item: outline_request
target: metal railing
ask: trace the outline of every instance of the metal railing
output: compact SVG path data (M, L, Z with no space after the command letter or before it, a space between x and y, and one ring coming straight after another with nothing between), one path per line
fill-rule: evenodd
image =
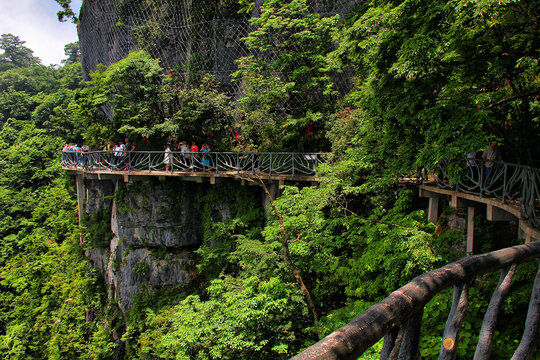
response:
M534 168L528 166L502 162L493 161L489 164L482 160L468 159L461 164L457 164L443 160L438 165L438 173L435 178L438 188L449 189L459 192L473 194L482 197L495 197L504 203L509 202L519 206L522 220L528 220L530 227L540 227L539 211L540 207L539 199L540 169ZM462 173L458 181L454 180L449 170L452 166L455 173Z
M81 169L89 171L119 171L134 172L146 171L150 173L154 171L167 171L171 173L188 172L209 172L217 174L221 173L240 172L263 173L270 176L287 175L295 176L302 175L315 175L318 165L325 159L325 154L319 153L303 153L227 152L175 152L153 151L135 151L127 152L105 151L79 152L65 151L62 154L62 167L66 168Z
M356 359L375 343L384 337L384 343L380 356L382 360L394 359L415 360L420 358L419 349L421 322L425 305L438 293L452 286L454 287L453 301L442 336L439 359L456 359L459 342L459 335L463 319L466 312L469 284L475 277L501 270L499 282L493 294L482 324L474 360L489 359L499 312L509 290L512 278L518 264L540 258L540 241L499 250L489 253L465 258L441 268L419 276L406 285L394 292L383 301L371 307L346 325L331 334L293 358L295 360L320 359ZM511 360L531 359L538 341L538 330L540 323L540 268L534 283L522 339Z

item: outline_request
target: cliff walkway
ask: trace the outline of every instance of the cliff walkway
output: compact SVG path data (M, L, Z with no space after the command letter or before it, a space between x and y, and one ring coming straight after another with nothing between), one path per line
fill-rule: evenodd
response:
M82 174L94 174L99 178L110 176L123 176L127 181L129 177L144 176L168 176L181 177L187 180L202 181L203 178L209 178L211 183L215 182L215 178L259 178L265 180L277 180L282 182L286 180L305 181L318 181L315 175L318 166L325 158L324 154L316 153L299 153L233 152L212 152L206 153L150 151L117 152L113 151L95 151L82 153L72 152L62 152L62 169Z
M486 218L491 221L518 221L519 237L525 238L525 244L484 254L466 257L458 261L417 277L406 285L395 291L381 302L373 306L347 324L292 359L296 360L319 359L356 359L379 340L384 339L384 343L380 356L380 360L416 360L421 358L418 350L421 337L421 323L425 306L436 294L453 286L453 299L440 344L439 359L449 360L458 358L459 333L467 309L469 288L474 279L484 274L500 271L499 282L494 291L480 329L474 360L487 360L496 349L492 349L499 315L510 289L513 276L518 265L522 263L540 259L539 212L540 169L503 162L494 162L489 169L482 160L468 160L459 164L442 161L438 166L436 176L420 176L400 177L400 183L416 183L420 189L420 195L429 198L429 219L436 222L439 214L439 199L448 199L451 207L467 209L467 252L472 255L474 248L474 216L480 211L486 211ZM517 347L511 360L532 359L539 342L540 320L540 266L534 282L521 341Z
M467 257L441 268L419 276L339 329L293 358L297 360L316 359L356 359L379 340L384 339L384 344L380 355L380 359L420 360L419 347L424 307L438 292L453 287L453 300L441 341L439 359L457 359L460 329L467 309L469 288L474 279L487 273L500 272L499 282L493 293L480 330L474 360L490 359L499 315L511 286L512 278L519 264L540 259L539 204L540 170L526 166L497 161L488 169L481 160L468 160L461 163L440 162L434 176L412 176L400 178L400 183L418 185L421 196L429 198L428 218L436 223L439 215L441 199L449 201L450 206L467 211ZM167 156L162 152L134 152L123 154L100 151L81 154L66 152L62 153L62 167L77 176L78 194L83 194L81 177L90 175L99 177L160 176L177 176L187 179L225 177L316 181L317 167L326 157L322 154L280 153L210 153L205 156L201 153L171 153ZM512 221L518 224L518 236L525 239L525 244L474 256L474 216L484 210L489 221ZM531 359L538 344L540 323L540 267L534 282L521 342L517 346L512 360ZM83 211L83 201L79 201L79 213Z
M540 169L506 162L493 162L491 167L487 168L482 160L468 160L461 164L444 161L439 163L436 176L429 179L408 178L418 183L420 190L420 195L429 199L428 219L437 223L439 208L439 199L448 198L452 207L461 208L467 211L468 252L473 252L474 224L474 216L484 210L488 221L518 221L518 236L529 242L533 240L540 240L540 220L539 216L540 210L539 194L540 184Z

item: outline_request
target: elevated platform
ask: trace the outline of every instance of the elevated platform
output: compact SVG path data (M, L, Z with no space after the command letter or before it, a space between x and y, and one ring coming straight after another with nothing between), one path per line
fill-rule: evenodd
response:
M477 205L482 204L486 206L486 217L488 221L509 221L514 220L519 223L519 236L524 238L526 243L540 240L540 230L532 226L529 221L522 218L520 203L516 201L506 202L494 197L486 197L478 195L460 192L453 190L440 188L434 185L420 185L419 188L420 197L430 198L428 217L430 221L437 222L438 218L438 206L440 197L449 197L451 206L455 208L466 208L468 213L468 250L472 251L474 227L473 220Z
M114 179L123 178L126 182L143 179L149 177L159 177L162 181L169 177L180 178L185 181L206 182L213 184L220 179L228 178L243 181L249 180L278 181L282 184L286 181L307 182L319 182L316 176L317 166L325 159L325 154L313 153L307 153L211 152L205 153L150 151L115 152L111 151L95 151L93 152L62 152L62 168L70 174L92 179Z
M208 182L211 184L219 183L220 179L235 179L240 181L244 181L248 179L268 181L277 181L283 184L287 181L294 182L308 182L315 183L319 181L319 177L299 174L271 174L263 172L239 171L217 172L210 172L198 171L194 172L184 171L166 171L162 170L146 171L142 170L132 171L127 170L123 171L117 171L104 169L102 170L87 170L83 168L76 168L63 165L62 169L66 171L69 175L80 175L84 178L101 180L112 179L122 179L126 182L144 180L150 177L158 177L161 181L171 177L178 178L184 181L191 181L199 183Z

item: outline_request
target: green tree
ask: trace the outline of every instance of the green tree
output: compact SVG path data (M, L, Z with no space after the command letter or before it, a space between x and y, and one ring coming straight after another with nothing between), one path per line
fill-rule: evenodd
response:
M66 59L62 60L63 65L64 64L71 64L76 63L80 61L80 48L78 40L77 42L73 42L68 44L64 46L64 53L66 57Z
M157 314L149 312L147 329L140 338L142 354L163 359L244 359L263 358L282 359L290 357L297 345L298 340L294 331L304 314L301 294L295 289L275 278L264 280L253 277L245 279L236 279L228 276L221 279L213 280L207 290L208 299L203 302L199 296L188 296L175 307L165 309Z
M12 34L2 34L0 38L0 49L4 51L0 56L0 72L13 67L25 67L38 65L42 62L38 58L33 56L33 51L24 46L25 41L21 41L19 37Z
M61 22L67 21L67 19L72 19L70 20L74 23L78 23L78 19L75 13L71 7L71 0L54 0L61 6L62 10L58 11L57 14L58 20Z
M237 80L241 80L246 95L240 101L245 112L242 122L244 134L263 149L304 150L324 149L327 144L324 137L325 121L328 114L333 112L335 89L330 75L331 67L325 55L331 51L338 17L323 17L310 11L307 0L296 0L284 1L270 0L263 3L260 9L260 15L249 20L255 28L244 40L247 46L258 55L243 57L237 60L239 69L234 76Z
M503 144L505 157L513 161L527 162L539 156L531 144L538 142L538 107L539 81L538 66L539 29L537 20L539 3L535 1L484 1L476 2L456 0L452 1L378 1L363 8L355 23L344 31L336 56L346 65L356 69L356 88L348 97L349 102L362 111L363 123L374 131L365 141L375 144L380 158L395 170L409 170L417 165L433 166L438 160L462 158L465 152L481 150L494 138Z
M150 140L141 146L159 146L172 137L210 143L213 149L229 150L232 136L229 131L234 113L230 99L218 90L219 85L213 76L204 76L199 85L185 88L173 70L166 75L157 58L153 60L147 52L131 52L127 57L109 66L91 74L91 79L88 83L89 87L83 90L78 101L78 110L75 115L85 120L88 126L87 138L92 143L102 143L104 133L110 137L128 133L134 134L139 142L142 137Z

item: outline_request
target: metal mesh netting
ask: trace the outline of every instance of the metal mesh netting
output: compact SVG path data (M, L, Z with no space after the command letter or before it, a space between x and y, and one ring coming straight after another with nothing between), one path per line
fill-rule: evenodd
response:
M239 93L238 84L231 82L230 75L237 70L234 60L252 54L241 39L254 29L249 23L249 18L256 15L263 0L257 0L257 5L252 14L238 13L240 7L235 0L86 0L81 10L79 33L83 62L83 68L86 75L97 69L98 64L109 65L125 57L132 50L145 49L152 57L161 59L161 64L165 69L180 65L182 74L186 83L196 83L198 77L205 73L213 74L223 86L223 91L236 98ZM344 16L362 2L357 0L313 0L310 5L313 12L326 16L338 14ZM344 82L348 82L349 74L343 74Z

